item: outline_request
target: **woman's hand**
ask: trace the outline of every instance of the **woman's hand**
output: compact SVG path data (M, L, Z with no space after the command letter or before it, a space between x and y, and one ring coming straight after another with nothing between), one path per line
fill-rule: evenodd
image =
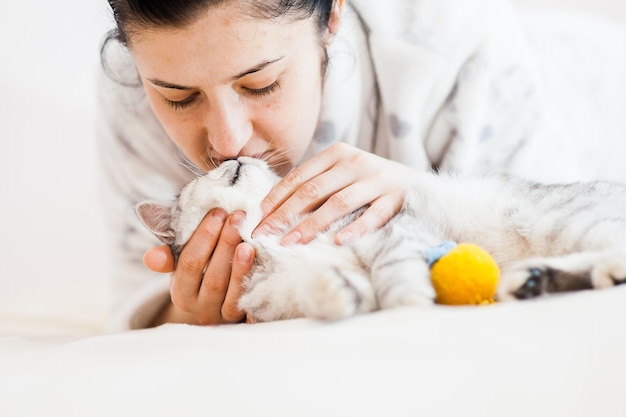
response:
M170 287L172 305L167 306L155 321L155 325L167 322L179 322L203 324L214 324L240 322L245 315L236 307L243 290L242 282L252 267L255 255L253 247L247 243L243 243L236 228L243 221L245 214L241 212L235 212L228 216L222 209L215 209L207 214L184 248L179 257L175 271L173 257L167 245L148 250L144 257L144 263L151 270L164 273L171 272Z
M281 244L309 243L317 233L325 230L333 221L366 205L370 205L360 217L337 233L335 240L337 244L343 244L385 224L401 209L410 179L415 176L415 171L403 165L372 154L342 143L337 143L287 174L270 192L261 204L265 217L254 232L253 236L268 234L289 223L289 219L298 214L313 212L306 219L297 225L283 237Z

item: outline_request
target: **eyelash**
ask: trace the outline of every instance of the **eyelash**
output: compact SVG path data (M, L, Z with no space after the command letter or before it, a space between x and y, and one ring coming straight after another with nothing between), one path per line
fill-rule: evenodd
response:
M280 85L278 81L276 81L266 87L257 89L244 88L248 93L256 97L262 97L267 96L271 94L280 88ZM166 103L174 109L179 111L183 110L192 104L195 100L197 94L195 94L181 101L175 101L169 100L165 98Z
M191 105L195 100L197 94L194 94L189 97L183 100L179 101L173 101L166 98L164 98L167 104L173 108L174 110L178 110L179 111L184 109Z
M254 96L261 97L269 95L281 87L278 81L278 80L268 86L260 89L252 89L246 88L246 91L253 95Z

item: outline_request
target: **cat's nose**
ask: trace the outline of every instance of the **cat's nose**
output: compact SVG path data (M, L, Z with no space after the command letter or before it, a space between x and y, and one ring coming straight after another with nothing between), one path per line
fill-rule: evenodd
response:
M231 176L238 168L241 164L240 163L237 159L227 159L222 161L221 161L217 167L216 166L215 170L226 176Z
M220 163L219 168L224 171L228 172L232 172L234 170L238 169L239 165L241 165L241 163L236 159L225 159Z
M223 162L220 168L224 170L229 179L230 185L234 185L237 181L239 177L240 172L242 165L237 159L228 159Z

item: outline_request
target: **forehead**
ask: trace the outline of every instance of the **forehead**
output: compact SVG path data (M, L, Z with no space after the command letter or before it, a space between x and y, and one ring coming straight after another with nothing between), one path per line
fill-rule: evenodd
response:
M223 6L211 7L184 28L157 27L141 31L137 31L132 35L129 46L142 76L158 76L166 72L167 78L173 77L179 82L193 84L193 80L185 81L186 77L193 78L193 74L200 73L218 78L231 76L239 70L244 70L263 61L285 56L301 47L317 44L317 33L315 29L314 19L297 20L289 19L268 19L260 17L253 17L234 2L229 2Z

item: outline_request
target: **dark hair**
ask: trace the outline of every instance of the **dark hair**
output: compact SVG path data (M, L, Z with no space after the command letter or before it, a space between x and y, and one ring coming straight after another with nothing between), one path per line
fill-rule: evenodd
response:
M159 27L182 28L191 22L210 7L218 6L234 0L186 0L182 1L172 0L108 0L117 27L107 34L104 44L111 40L116 40L128 47L130 38L134 31ZM286 17L295 20L306 19L312 17L316 20L317 27L320 34L327 28L334 0L242 0L249 3L246 8L249 15L253 17L273 19Z
M135 74L130 76L118 74L111 67L106 56L106 48L111 41L116 41L127 47L133 32L161 27L170 28L182 28L189 24L210 7L216 7L234 0L108 0L112 12L116 27L107 33L101 47L100 53L102 66L109 77L124 85L139 87L140 83ZM303 20L313 17L320 35L324 33L328 26L332 8L335 0L238 0L247 3L246 11L251 17L271 19L286 18L294 20ZM328 61L328 57L324 48L324 57L321 70L325 71Z

